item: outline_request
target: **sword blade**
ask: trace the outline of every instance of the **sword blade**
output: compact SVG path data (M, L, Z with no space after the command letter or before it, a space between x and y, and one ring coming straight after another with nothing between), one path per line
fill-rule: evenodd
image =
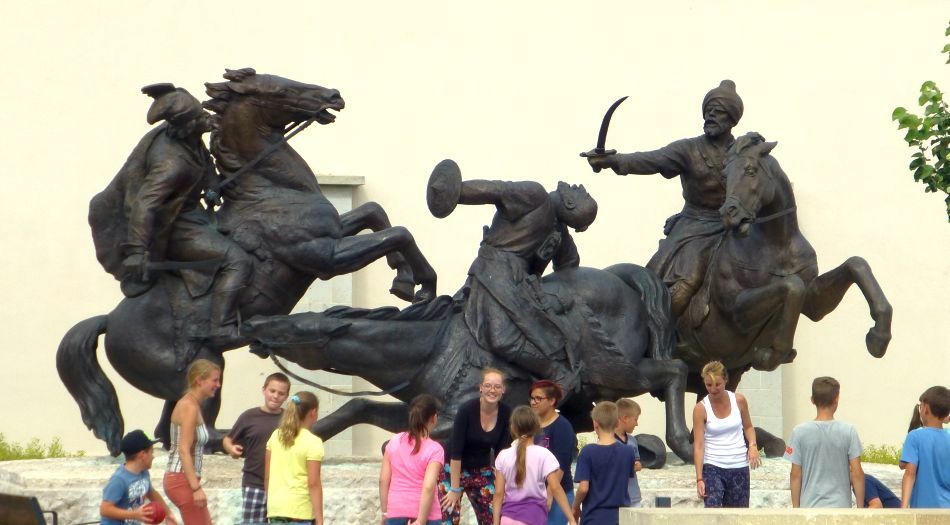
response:
M605 114L600 128L596 145L596 151L601 151L605 150L606 139L607 133L612 116L614 112L621 103L629 97L625 95L613 103L609 108Z

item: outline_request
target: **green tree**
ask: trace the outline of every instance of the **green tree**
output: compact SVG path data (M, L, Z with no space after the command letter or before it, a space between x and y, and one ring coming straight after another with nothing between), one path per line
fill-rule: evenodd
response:
M892 119L898 122L898 129L907 129L904 139L909 146L917 149L909 165L915 180L925 185L925 192L942 192L946 194L947 216L950 222L950 114L942 92L934 82L928 80L921 85L918 103L923 112L919 116L902 107L895 108L892 114ZM947 63L950 64L950 44L946 44L941 52L948 55ZM945 36L950 36L950 25L945 31Z

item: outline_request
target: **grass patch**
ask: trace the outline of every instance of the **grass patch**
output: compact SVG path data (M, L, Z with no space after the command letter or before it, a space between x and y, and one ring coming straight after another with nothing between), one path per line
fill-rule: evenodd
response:
M85 456L85 451L70 452L66 451L58 437L54 438L47 445L35 438L24 445L14 442L8 441L2 433L0 433L0 461L72 457L80 457Z
M901 456L902 448L885 445L867 445L864 449L861 456L861 461L867 463L890 464L897 465Z

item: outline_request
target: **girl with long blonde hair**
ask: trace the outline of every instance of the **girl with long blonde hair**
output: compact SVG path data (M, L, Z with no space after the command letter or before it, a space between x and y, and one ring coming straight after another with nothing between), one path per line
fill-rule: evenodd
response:
M267 517L272 522L323 525L323 502L321 477L321 464L324 454L323 441L309 430L317 420L319 400L312 392L301 391L291 396L278 426L266 444L265 461L265 488L267 495Z

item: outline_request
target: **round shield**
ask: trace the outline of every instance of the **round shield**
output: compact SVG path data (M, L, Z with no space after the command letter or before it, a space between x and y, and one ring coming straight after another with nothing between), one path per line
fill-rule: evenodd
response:
M450 159L445 159L437 164L433 170L427 185L426 199L429 210L436 218L443 218L451 214L457 205L460 197L462 181L460 169L456 162Z

